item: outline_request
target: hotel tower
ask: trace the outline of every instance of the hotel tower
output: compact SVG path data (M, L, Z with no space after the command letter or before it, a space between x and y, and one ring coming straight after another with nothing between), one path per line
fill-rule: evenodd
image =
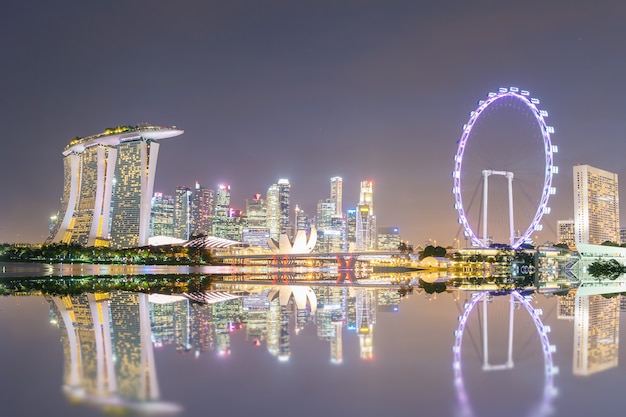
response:
M106 130L102 133L87 137L73 139L64 150L64 186L60 212L50 237L50 241L87 246L109 246L113 248L127 248L148 245L151 204L159 145L157 140L174 137L182 134L183 130L172 128L141 125L136 127L122 126Z
M620 243L618 179L617 174L587 165L577 165L573 167L574 191L574 219L575 239L576 243L601 244L606 241Z

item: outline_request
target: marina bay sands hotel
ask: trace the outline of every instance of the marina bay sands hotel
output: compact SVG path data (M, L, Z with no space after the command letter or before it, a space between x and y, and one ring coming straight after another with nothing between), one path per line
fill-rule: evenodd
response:
M132 126L121 126L106 130L102 133L87 137L74 139L64 148L64 186L60 211L56 222L51 231L49 241L57 243L79 244L85 246L109 246L113 248L125 248L143 246L148 244L151 203L159 146L158 140L181 135L184 131L179 129L146 125Z

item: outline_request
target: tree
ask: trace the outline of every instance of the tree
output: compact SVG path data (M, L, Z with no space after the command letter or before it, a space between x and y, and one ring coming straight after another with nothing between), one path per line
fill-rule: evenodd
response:
M589 274L594 277L599 278L608 278L614 280L620 275L625 272L626 269L621 263L614 259L606 261L601 261L599 260L595 261L589 265L588 270Z

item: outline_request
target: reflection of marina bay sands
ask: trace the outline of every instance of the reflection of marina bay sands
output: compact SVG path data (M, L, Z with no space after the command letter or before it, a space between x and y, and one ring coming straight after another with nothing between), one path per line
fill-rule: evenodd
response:
M64 389L69 398L80 403L92 404L106 408L115 408L154 413L170 413L180 411L179 405L159 401L160 396L152 347L149 314L148 295L135 293L117 292L108 294L84 294L79 296L51 297L48 301L60 328L66 330L61 334L65 355L65 382Z
M316 323L318 338L330 342L330 359L332 363L341 363L343 359L343 328L358 335L361 359L371 359L373 354L373 334L377 308L396 312L400 298L396 290L324 286L315 288L297 285L267 286L238 284L234 286L225 284L223 288L204 293L193 293L176 296L134 293L120 291L47 298L52 316L63 331L61 338L65 352L64 389L68 397L77 402L104 407L156 413L172 413L180 410L179 405L161 401L153 349L172 344L180 352L194 352L197 357L204 352L214 351L220 355L231 355L231 333L243 328L247 339L260 346L264 343L268 351L280 361L288 361L291 354L290 339L294 330L296 336L306 325Z

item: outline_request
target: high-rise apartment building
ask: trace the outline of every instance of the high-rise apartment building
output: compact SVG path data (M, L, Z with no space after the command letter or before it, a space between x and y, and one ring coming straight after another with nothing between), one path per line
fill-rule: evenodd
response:
M575 240L578 243L601 244L606 241L619 243L619 209L618 178L617 174L586 165L577 165L573 167Z
M210 236L212 232L212 220L214 205L214 190L203 186L196 182L194 191L193 192L191 216L192 223L191 234L196 236L201 235Z
M89 137L72 139L64 150L64 188L59 215L49 239L53 242L73 243L88 246L110 246L114 248L122 248L143 246L148 244L151 210L151 204L159 145L158 140L182 135L183 131L175 128L157 127L146 125L135 126L120 126Z
M192 219L191 214L192 196L192 192L189 187L181 186L177 186L175 190L174 224L174 237L185 240L189 240L191 233L191 227Z

